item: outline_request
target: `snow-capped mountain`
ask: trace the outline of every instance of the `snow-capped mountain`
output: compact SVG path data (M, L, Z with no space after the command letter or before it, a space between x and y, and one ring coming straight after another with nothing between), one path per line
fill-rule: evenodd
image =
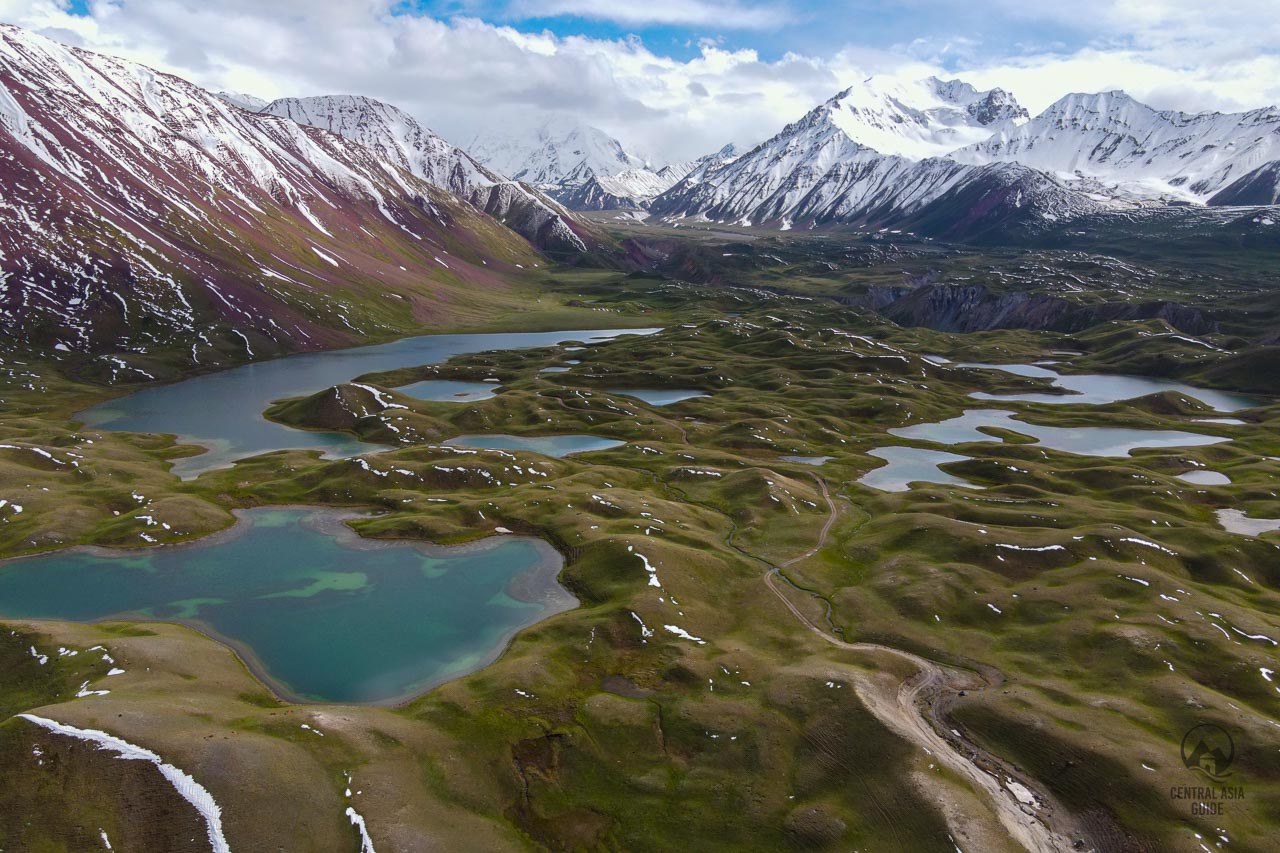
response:
M485 168L468 153L444 140L400 109L368 97L344 95L278 99L263 108L260 112L287 118L304 125L320 128L360 143L397 168L467 200L541 246L586 248L572 230L567 212L551 200Z
M578 186L597 176L610 177L629 170L649 168L646 160L626 151L620 142L599 129L565 117L554 117L526 131L478 134L466 148L478 161L498 173L543 189L555 189L565 186Z
M234 106L253 112L260 111L269 104L267 100L250 94L239 92L219 91L215 95L222 100Z
M0 24L0 333L31 343L102 356L102 370L154 370L148 352L185 351L193 364L350 342L366 335L400 329L504 282L500 270L539 262L527 241L456 197L353 140L280 117L245 111L184 80L123 60L72 48L14 27ZM546 237L580 248L578 235L547 232Z
M573 210L646 210L653 200L693 174L701 175L709 168L722 165L737 156L736 148L731 144L717 152L694 160L669 164L655 171L650 169L629 169L614 176L594 176L584 184L568 184L558 187L555 192L557 199Z
M862 140L874 139L887 148L927 151L942 146L938 140L959 138L981 126L969 107L989 122L1013 122L1021 118L1019 107L997 91L979 94L968 85L931 80L904 91L941 99L945 93L951 106L919 109L931 103L917 98L909 113L904 95L885 96L883 86L867 92L845 90L756 148L724 164L696 171L652 203L650 210L664 218L694 217L748 225L770 225L785 229L831 223L885 226L917 219L932 221L936 233L958 233L955 229L929 212L946 209L958 228L989 227L1000 217L1021 218L1052 216L1091 209L1097 204L1045 174L1007 164L978 169L940 156L917 160L895 153L883 153ZM976 198L981 206L972 212L955 207L958 200Z
M998 88L983 92L960 80L943 81L933 76L913 83L878 77L873 77L838 94L822 107L828 121L853 141L886 155L896 155L916 160L945 155L958 148L988 139L996 127L1014 127L1027 120L1028 114L1010 94Z
M1062 98L1038 116L1019 126L1005 126L989 139L955 151L952 157L966 163L1016 162L1070 177L1080 175L1134 196L1214 203L1248 203L1234 193L1215 200L1215 195L1241 180L1254 191L1248 198L1275 198L1274 166L1280 159L1280 109L1273 107L1235 114L1213 113L1192 114L1156 110L1119 91L1096 94L1072 94ZM1260 193L1259 180L1271 189Z
M572 210L641 209L680 180L691 166L681 168L678 164L655 169L648 159L628 152L620 142L597 128L557 116L525 132L486 133L477 136L469 147L476 159L495 171L533 185Z

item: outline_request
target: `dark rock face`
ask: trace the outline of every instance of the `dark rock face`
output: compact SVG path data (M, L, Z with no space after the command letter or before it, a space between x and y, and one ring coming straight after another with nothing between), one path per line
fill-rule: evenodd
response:
M969 105L966 110L982 125L988 125L1005 120L1030 117L1028 111L1018 103L1011 94L999 88L994 88L984 98Z
M1020 292L997 295L980 285L928 285L914 288L894 287L873 288L868 294L868 305L889 319L903 326L921 326L947 332L974 332L1001 329L1020 329L1076 332L1101 323L1125 320L1161 319L1185 334L1200 335L1216 331L1216 325L1198 309L1170 302L1128 303L1107 303L1082 307L1058 297Z
M1208 204L1215 206L1263 206L1280 204L1280 161L1274 161L1264 165L1245 175L1222 189L1210 198Z

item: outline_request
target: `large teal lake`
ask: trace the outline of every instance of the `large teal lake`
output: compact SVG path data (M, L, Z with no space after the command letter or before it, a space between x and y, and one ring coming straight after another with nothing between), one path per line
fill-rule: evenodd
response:
M125 552L78 549L0 562L0 611L7 617L90 621L119 617L134 621L178 621L194 625L231 644L262 678L288 699L381 704L405 698L492 661L516 631L576 605L576 600L555 581L563 561L549 544L525 537L495 537L473 545L450 548L400 541L386 542L361 539L341 521L348 516L332 511L292 508L247 510L233 530L191 544Z

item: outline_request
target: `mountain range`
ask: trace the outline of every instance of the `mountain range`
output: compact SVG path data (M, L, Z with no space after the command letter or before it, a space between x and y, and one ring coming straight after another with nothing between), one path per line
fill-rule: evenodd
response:
M539 250L577 254L586 249L592 233L554 202L487 171L395 109L367 99L310 99L247 110L184 80L126 61L67 46L12 26L0 25L0 283L0 330L14 338L56 350L119 353L111 357L150 376L149 353L181 347L191 365L346 343L441 318L480 293L503 291L517 267L540 263Z
M919 229L939 236L968 237L995 227L1051 225L1087 213L1160 204L1267 205L1280 200L1280 110L1269 108L1240 114L1159 112L1120 92L1066 96L1033 118L1004 90L979 91L960 81L925 80L911 86L872 79L842 92L737 159L677 185L651 201L648 209L668 220L686 217L784 228L838 224Z
M565 116L554 116L526 130L488 131L477 135L467 147L478 160L496 171L532 185L570 207L577 210L640 209L684 178L701 160L655 167L648 158L629 152L620 142L599 129Z
M1097 94L1073 94L1065 96L1035 118L1019 126L1005 126L989 138L951 153L953 158L968 163L1017 162L1051 172L1094 179L1114 191L1134 197L1219 204L1275 203L1275 180L1257 201L1244 201L1242 193L1274 171L1280 159L1280 108L1270 107L1243 113L1187 113L1155 110L1118 90Z
M784 228L839 224L881 228L929 227L938 236L966 237L993 227L1051 225L1084 213L1170 204L1265 205L1280 203L1280 108L1266 108L1239 114L1160 112L1121 92L1067 95L1033 118L1010 93L998 88L982 91L963 81L931 78L910 83L874 77L846 89L748 152L729 149L694 161L653 168L596 129L537 129L521 139L508 135L500 145L487 136L477 140L478 157L513 175L535 175L544 191L575 210L635 209L648 211L667 221L687 218Z
M1120 92L1067 96L1033 117L1006 91L933 78L910 84L873 78L848 88L746 152L730 146L696 160L657 165L595 128L561 117L522 133L480 136L464 151L395 106L352 94L266 101L245 93L213 92L142 65L70 47L13 26L0 25L0 331L34 344L72 352L103 353L147 376L150 352L182 348L190 365L334 345L421 325L501 292L518 268L608 248L608 240L571 210L633 209L658 221L696 220L787 229L835 225L963 240L1005 240L1056 228L1087 214L1192 205L1268 205L1280 202L1280 110L1270 108L1235 114L1158 111Z

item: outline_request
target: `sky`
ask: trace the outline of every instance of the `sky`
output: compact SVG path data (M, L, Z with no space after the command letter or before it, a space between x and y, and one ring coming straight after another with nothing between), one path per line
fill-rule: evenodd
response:
M731 142L746 146L763 140L838 92L874 74L916 80L930 75L963 79L983 89L1000 85L1035 114L1066 93L1121 89L1159 109L1236 111L1280 103L1280 15L1273 0L1074 0L1064 3L1029 0L497 0L0 0L0 21L24 26L64 42L141 61L211 88L251 93L266 98L320 94L365 94L402 107L451 141L466 146L476 135L522 128L550 116L566 116L599 127L657 163L696 157Z

